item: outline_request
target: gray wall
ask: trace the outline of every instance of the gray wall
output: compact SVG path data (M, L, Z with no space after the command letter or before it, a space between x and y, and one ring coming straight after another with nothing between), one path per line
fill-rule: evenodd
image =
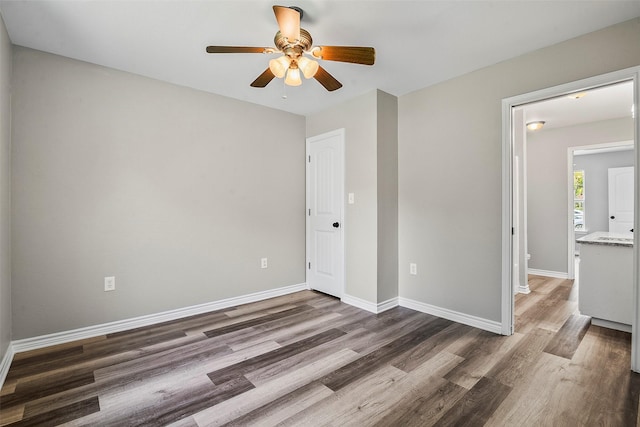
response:
M149 314L300 283L305 281L305 163L305 121L304 117L36 51L14 47L13 150L13 339L19 339ZM104 276L116 276L116 291L103 292ZM269 269L260 269L260 257L269 257Z
M377 89L338 106L307 117L307 138L340 128L345 128L345 195L355 193L355 204L346 204L345 226L346 262L346 293L373 303L379 303L398 296L397 278L398 274L397 212L398 207L397 188L398 165L397 156L398 135L397 130L397 98Z
M345 225L346 293L370 302L377 302L377 246L378 242L377 229L377 146L376 142L377 134L377 91L371 91L336 107L308 116L306 122L306 136L310 137L341 128L345 128L345 198L348 193L354 193L355 204L345 204Z
M527 139L528 233L528 250L531 255L528 268L564 273L568 271L567 261L568 241L567 216L568 196L567 148L571 147L629 140L633 140L633 119L629 118L623 119L616 119L554 129L544 129L538 132L530 132Z
M609 225L608 184L608 168L627 167L634 166L634 155L633 150L622 151L574 156L574 170L585 170L585 221L586 231L590 233L597 231L608 231Z
M11 124L10 99L12 64L12 47L2 18L0 15L0 361L4 355L12 338L11 299L11 159Z
M400 97L399 102L399 292L402 297L494 321L501 321L501 99L640 64L640 18L629 21L515 58ZM407 267L410 262L418 263L418 276L410 276Z
M377 302L382 302L398 296L398 156L398 121L397 97L378 90L377 103L377 175L378 221L378 275L377 279L378 287Z

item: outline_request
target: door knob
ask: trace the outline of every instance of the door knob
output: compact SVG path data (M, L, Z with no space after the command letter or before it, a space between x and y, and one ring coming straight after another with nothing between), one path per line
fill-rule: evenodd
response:
M335 222L332 224L334 228L339 228L340 225L339 222Z
M613 219L611 220L615 219L615 216L610 216L610 219Z

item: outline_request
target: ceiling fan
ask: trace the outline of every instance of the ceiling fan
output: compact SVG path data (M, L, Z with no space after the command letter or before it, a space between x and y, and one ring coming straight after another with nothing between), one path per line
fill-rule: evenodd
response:
M298 7L273 6L274 13L279 27L274 39L276 48L266 47L222 46L207 46L206 51L210 53L283 53L280 57L270 60L268 68L251 83L252 87L264 87L275 78L285 78L285 84L292 86L298 86L302 83L300 72L308 79L314 78L330 92L341 88L342 84L323 68L319 64L316 59L344 62L367 65L373 65L375 61L375 49L371 47L339 46L318 46L312 47L312 38L309 32L300 27L300 21L304 12Z

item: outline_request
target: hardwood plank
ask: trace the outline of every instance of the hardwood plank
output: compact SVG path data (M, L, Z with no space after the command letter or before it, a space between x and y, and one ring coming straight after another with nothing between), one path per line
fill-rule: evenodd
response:
M510 392L512 388L490 378L483 377L450 409L433 425L438 426L483 426Z
M552 338L553 333L544 329L537 328L523 338L484 375L500 381L503 384L513 387L520 382L528 375L532 365L539 357L543 350L548 344Z
M412 349L426 339L440 331L450 324L446 322L434 322L434 327L425 327L405 334L380 348L369 353L358 360L332 373L321 380L321 382L331 389L336 391L358 378L368 374L394 358Z
M554 425L580 425L575 423L569 424L561 424L557 421L561 420L564 404L559 404L568 400L574 400L569 396L560 396L557 390L565 379L564 373L568 367L570 362L563 358L542 352L529 368L528 377L520 382L515 384L512 391L487 421L486 426L499 427L514 425L537 426Z
M331 329L331 330L318 334L314 336L254 357L216 371L207 374L214 384L221 384L231 380L252 371L286 359L296 354L343 336L345 333L337 329Z
M254 319L242 321L243 322L232 323L228 325L203 332L209 338L211 338L227 334L232 332L268 322L281 319L285 317L304 312L314 308L310 306L301 306L279 312L258 317Z
M454 353L464 358L464 361L445 376L446 379L470 390L480 380L499 362L511 351L524 336L524 335L517 333L509 337L496 335L482 330L478 335L465 346Z
M576 314L572 314L547 346L544 351L548 353L569 359L571 359L573 356L589 327L591 319L587 316Z
M346 348L333 354L329 354L320 360L298 369L290 371L248 392L197 413L194 417L200 427L211 427L224 424L249 413L271 401L294 391L332 371L336 370L358 357L357 353Z
M410 426L421 427L435 424L443 414L447 412L467 391L466 389L441 378L436 378L427 391L419 391L411 394L399 405L375 423L373 427L404 426Z
M31 417L27 417L10 425L20 427L34 426L57 425L77 419L92 413L97 413L100 409L97 397L91 397L91 398L74 403L61 408L57 409Z
M322 384L318 382L312 382L247 413L227 423L222 425L226 427L242 427L250 425L263 426L274 426L293 416L297 413L308 408L333 395L333 391Z

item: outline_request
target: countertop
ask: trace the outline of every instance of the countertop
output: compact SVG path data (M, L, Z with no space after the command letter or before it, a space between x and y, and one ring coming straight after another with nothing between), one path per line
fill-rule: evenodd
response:
M589 244L613 246L633 247L634 238L633 233L614 233L601 231L597 231L575 240L581 244Z

